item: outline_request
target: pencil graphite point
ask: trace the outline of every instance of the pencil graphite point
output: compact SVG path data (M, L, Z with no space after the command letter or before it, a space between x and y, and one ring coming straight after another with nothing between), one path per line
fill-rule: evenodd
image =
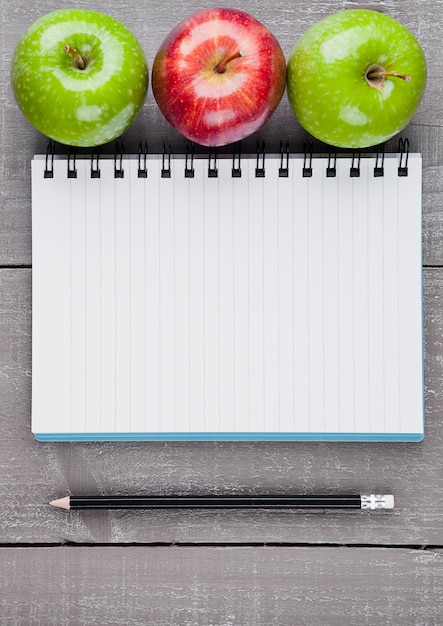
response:
M51 506L68 510L70 509L70 497L68 496L63 498L51 501L50 504Z

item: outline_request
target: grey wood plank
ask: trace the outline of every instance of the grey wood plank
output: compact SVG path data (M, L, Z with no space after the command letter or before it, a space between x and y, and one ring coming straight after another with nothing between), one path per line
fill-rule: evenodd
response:
M1 587L0 608L3 624L28 624L47 626L89 625L160 626L197 626L202 625L239 626L336 625L345 626L387 624L394 626L436 626L442 624L443 612L443 557L439 552L384 549L302 548L275 547L255 548L147 548L143 547L75 548L53 548L0 549L0 572Z
M119 443L37 443L30 432L31 354L31 270L0 269L0 417L3 433L0 439L0 542L142 542L264 542L416 544L441 544L443 511L443 366L441 338L443 334L443 269L432 268L424 271L426 436L422 443L287 443L283 442ZM81 495L101 493L241 493L317 491L361 491L392 492L396 495L396 510L387 514L331 513L218 511L134 512L67 512L51 509L46 503L69 492Z
M442 0L409 0L399 3L394 0L377 0L370 3L360 0L352 2L329 0L320 3L295 0L289 4L283 0L266 3L253 0L220 3L248 11L266 24L280 42L287 58L297 38L316 20L338 10L348 7L373 6L400 20L420 39L428 59L429 77L427 91L421 107L405 132L411 138L411 149L423 151L425 172L424 201L424 256L426 264L441 264L443 260L442 212L440 191L443 162L443 101L441 79L443 64L443 51L440 44L443 37ZM31 241L30 160L35 153L42 153L46 148L46 139L27 123L15 104L9 82L9 68L14 47L20 35L39 16L51 10L71 6L70 2L49 0L30 4L24 0L17 0L12 11L7 0L0 0L0 55L1 59L0 72L0 170L2 177L0 188L0 266L31 264ZM125 0L119 2L99 0L93 4L95 10L107 12L123 21L139 39L144 49L150 66L163 39L176 23L194 11L214 5L210 0L171 4L148 0L140 6ZM160 151L164 141L171 141L175 150L184 150L184 139L169 126L160 113L149 88L146 102L136 121L123 137L128 151L137 150L139 138L148 139L150 152ZM293 116L285 95L274 116L263 129L244 142L244 151L254 151L257 138L265 139L268 150L277 151L281 137L290 139L291 150L298 151L303 148L303 141L307 136ZM85 0L75 5L79 7L92 8ZM114 145L103 146L103 152L112 152ZM388 143L388 149L396 149L396 139ZM324 150L324 146L315 141L315 150Z

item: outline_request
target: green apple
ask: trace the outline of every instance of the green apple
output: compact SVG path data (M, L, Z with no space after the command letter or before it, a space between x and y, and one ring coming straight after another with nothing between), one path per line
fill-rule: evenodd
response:
M309 28L296 43L289 57L287 72L287 87L289 101L296 117L302 126L317 139L334 146L346 148L364 148L384 142L402 130L408 123L418 108L424 92L427 74L425 56L419 43L408 29L388 15L370 9L350 9L333 14L321 20Z
M11 85L19 108L30 123L41 132L56 141L73 146L95 146L111 141L119 136L129 127L143 104L148 84L148 68L143 50L134 35L119 21L107 15L95 11L76 9L61 9L46 14L33 23L19 40L13 55L11 69Z

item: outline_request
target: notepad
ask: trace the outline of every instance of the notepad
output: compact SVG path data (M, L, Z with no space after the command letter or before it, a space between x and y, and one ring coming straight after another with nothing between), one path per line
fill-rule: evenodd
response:
M132 440L291 440L418 441L424 436L421 247L421 155L410 153L405 167L400 154L370 155L314 156L264 153L256 155L147 155L117 155L113 158L79 157L36 155L32 162L33 289L32 432L41 441Z

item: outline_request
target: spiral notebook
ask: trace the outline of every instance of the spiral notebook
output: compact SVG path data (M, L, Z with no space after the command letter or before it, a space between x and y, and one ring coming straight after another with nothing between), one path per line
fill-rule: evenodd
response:
M32 430L38 440L382 440L415 441L422 439L424 426L423 389L421 247L421 155L405 151L406 142L398 153L338 155L290 154L286 146L277 154L240 155L140 154L106 157L37 155L32 163L33 281Z

